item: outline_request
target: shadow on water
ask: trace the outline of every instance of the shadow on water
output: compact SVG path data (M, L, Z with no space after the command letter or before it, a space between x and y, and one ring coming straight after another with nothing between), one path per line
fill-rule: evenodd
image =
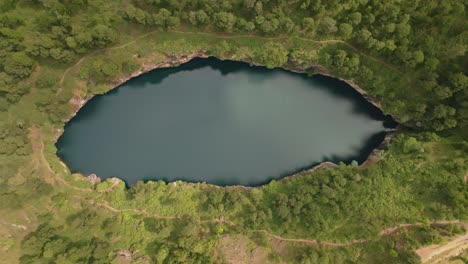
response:
M99 101L103 100L103 96L115 95L119 93L119 88L125 86L131 86L132 89L139 89L149 84L153 85L158 84L171 75L187 71L194 71L206 67L219 72L222 76L226 76L242 72L257 73L255 74L247 75L249 82L260 83L279 73L290 75L296 78L301 78L304 82L309 83L311 88L323 90L334 95L335 97L345 99L352 104L352 110L353 114L366 116L374 120L383 121L384 128L394 128L398 125L389 115L385 115L381 110L369 102L358 92L345 82L334 78L322 75L315 75L310 77L305 74L292 72L282 69L275 69L271 70L264 67L256 66L251 66L245 62L228 61L224 61L211 57L207 59L196 58L188 62L177 67L156 69L148 73L136 77L110 91L103 95L98 95L89 100L80 110L78 114L71 119L65 126L66 131L73 122L86 120L97 114L100 108L94 105L99 105ZM275 180L307 170L323 162L328 161L336 163L342 162L349 163L354 160L361 164L375 148L380 145L386 135L385 131L374 134L365 141L360 148L355 150L356 155L342 156L337 155L325 156L319 161L311 161L311 164L307 166L293 169L279 175L273 176L260 182L258 180L253 184L246 184L249 186L259 186L267 183L274 179ZM151 181L156 179L168 182L175 180L163 175L147 175L139 179L142 181ZM65 160L62 156L61 146L66 145L65 139L62 135L58 140L56 144L58 150L57 154L64 162ZM225 186L235 185L240 183L227 180L216 180L209 183ZM189 182L200 182L192 180L188 177L178 179ZM127 187L132 183L126 182Z
M224 76L241 72L259 73L249 75L249 81L255 82L259 83L270 78L279 72L289 75L298 77L309 83L315 89L325 90L338 98L349 100L353 105L353 113L360 115L365 115L379 121L384 121L385 128L393 128L397 125L391 117L383 114L382 110L370 103L357 91L344 81L331 77L317 74L310 77L304 73L297 73L281 69L271 69L261 66L251 66L247 63L238 61L222 60L212 57L207 58L195 58L186 63L176 67L166 68L159 68L136 77L110 91L103 95L97 95L90 100L98 100L105 95L112 95L118 93L121 86L132 86L132 89L142 88L147 84L153 85L158 84L171 75L178 73L194 71L206 67L219 72ZM94 112L86 110L86 115L92 115ZM143 85L134 86L136 82Z
M97 95L90 99L80 110L80 114L73 117L72 120L77 121L81 121L93 116L101 109L98 107L90 107L90 105L99 105L99 101L103 100L103 96L115 95L120 92L120 87L126 86L130 86L134 89L142 88L147 84L155 85L160 83L172 74L188 71L194 71L208 66L213 70L219 71L223 76L240 72L253 72L259 74L252 74L248 75L251 82L256 83L260 83L270 78L279 72L300 78L307 82L315 89L324 90L334 95L335 97L345 99L351 102L353 106L352 110L354 114L367 116L379 121L384 121L384 128L395 128L398 124L388 115L384 115L382 110L371 104L357 91L345 82L335 78L318 74L311 77L304 73L296 73L281 69L275 69L271 70L261 66L251 66L247 63L243 62L216 59L211 57L206 59L202 58L195 58L188 62L177 67L155 69L155 70L131 79L127 82L111 90L105 94ZM135 83L145 84L134 86ZM66 129L70 121L65 126Z
M324 162L332 162L338 164L342 162L349 165L352 161L356 161L360 164L367 160L372 151L382 143L387 133L388 132L379 132L369 137L361 148L357 148L355 153L359 153L356 155L351 155L343 156L337 155L325 156L319 161L313 162L306 166L294 168L279 175L267 178L263 181L255 181L255 183L240 184L236 181L222 180L217 180L209 183L222 186L245 185L243 186L258 187L267 184L273 180L277 180L303 172L307 171ZM169 177L159 175L155 177L151 175L147 175L138 181L147 182L152 181L156 178L167 183L175 181ZM185 182L196 183L201 182L191 180L190 177L184 177L179 179L177 179ZM126 187L131 187L132 184L125 181Z
M317 162L313 162L309 165L302 167L295 168L276 176L272 176L268 178L261 182L257 181L255 183L241 184L235 181L223 180L218 180L215 182L210 182L211 184L215 184L221 186L226 186L241 185L253 187L258 187L267 184L273 180L277 180L303 172L307 171L324 162L332 162L338 164L342 162L345 164L349 164L354 160L361 164L366 160L373 150L381 144L386 136L386 132L381 132L373 135L367 140L363 147L359 148L356 152L359 155L354 155L342 156L338 155L324 156L321 160ZM149 175L141 180L142 182L154 181L155 177ZM187 182L196 183L200 181L193 181L188 177L179 179L179 180ZM158 179L167 182L175 181L167 177L157 177ZM126 182L126 186L129 187L132 185Z

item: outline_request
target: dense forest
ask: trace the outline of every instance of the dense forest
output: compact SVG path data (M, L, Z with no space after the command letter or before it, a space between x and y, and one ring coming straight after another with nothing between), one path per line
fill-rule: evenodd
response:
M135 263L223 263L246 255L235 251L239 247L252 256L265 256L262 262L293 263L419 263L414 249L428 244L441 242L454 235L462 233L468 217L468 78L466 1L457 0L396 0L388 1L366 0L116 0L1 0L0 5L0 237L1 263L104 263L124 261ZM378 153L379 160L368 166L346 164L272 182L258 188L224 187L202 184L151 182L140 182L129 188L122 182L110 179L97 184L82 176L70 173L55 154L55 141L82 101L107 91L131 74L165 62L177 64L178 59L195 53L261 65L331 75L359 85L371 100L402 124L390 144ZM401 224L411 224L387 233L383 231Z

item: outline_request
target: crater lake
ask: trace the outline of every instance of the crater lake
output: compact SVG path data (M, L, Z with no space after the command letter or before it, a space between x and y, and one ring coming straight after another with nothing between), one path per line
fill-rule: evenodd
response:
M239 62L196 58L178 67L157 69L132 79L105 94L96 96L89 100L66 125L63 134L56 143L58 156L67 164L72 172L79 172L85 175L94 174L102 178L117 177L131 185L140 180L152 180L204 182L220 185L240 185L257 186L295 173L325 161L338 162L364 161L373 149L380 144L393 121L346 83L337 79L320 75L309 76L280 69L272 70Z

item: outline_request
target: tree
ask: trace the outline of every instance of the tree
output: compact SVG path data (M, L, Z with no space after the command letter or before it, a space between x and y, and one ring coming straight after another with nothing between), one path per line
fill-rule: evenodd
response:
M449 80L452 86L454 91L457 92L463 90L468 90L468 78L464 73L460 72L458 73L452 74L449 76Z
M333 18L329 17L325 17L320 20L318 28L319 32L326 34L334 33L338 30L336 25L336 21Z
M56 76L52 74L43 74L39 76L36 82L36 87L41 88L51 88L57 81L57 76Z
M231 47L227 41L226 40L222 40L216 44L212 50L212 51L215 55L222 56L226 55L227 53L231 52Z
M67 45L79 53L83 53L87 51L87 48L89 48L93 46L93 38L92 34L84 29L80 28L81 29L77 29L74 32L75 35L72 37L66 38L66 41Z
M105 25L98 25L94 27L92 31L93 45L97 47L104 47L109 44L115 41L117 37L117 35L115 31L109 27Z
M255 3L254 10L257 15L261 15L263 11L263 3L260 1L258 1Z
M453 93L452 92L450 88L446 86L439 86L441 85L434 87L434 92L440 100L442 100L451 97Z
M119 74L121 70L121 65L115 62L108 60L98 59L91 64L87 66L82 68L80 73L82 77L87 78L99 83L108 81ZM100 88L97 85L96 88Z
M138 8L136 8L132 5L130 5L125 11L124 17L128 19L129 20L136 22L140 24L146 24L146 15L144 11Z
M0 98L0 112L7 111L9 106L8 102L5 98L1 97Z
M273 18L274 19L262 19L262 22L258 23L259 24L259 28L261 29L263 33L270 34L268 33L273 33L277 30L279 26L279 22L277 19Z
M351 14L350 15L348 20L354 25L356 25L360 24L362 20L362 16L360 12L355 12Z
M279 43L273 42L267 42L263 47L258 53L257 56L258 60L268 68L273 68L282 66L283 64L287 62L288 58L288 51L284 46Z
M236 29L239 31L245 31L250 32L254 30L255 28L255 24L252 22L248 21L243 18L238 18L236 22Z
M174 16L171 16L167 18L165 22L165 27L169 29L171 29L176 28L180 26L180 19L178 17Z
M457 124L457 120L454 118L457 112L455 108L443 104L439 104L434 107L430 113L430 119L429 123L430 127L431 127L437 131L440 131L446 129L455 127Z
M189 21L194 25L204 25L208 22L209 18L209 17L205 12L204 10L199 10L197 11L193 11L189 13Z
M353 26L347 23L341 23L339 27L339 32L341 36L345 39L349 39L351 37L353 30Z
M243 0L243 4L246 9L250 9L254 8L257 1L255 0Z
M393 33L394 32L396 28L396 24L394 23L389 23L385 25L385 28L386 32L391 33Z
M361 66L359 71L358 73L360 78L365 82L369 82L373 79L374 75L374 73L369 67L365 66Z
M404 153L408 154L414 152L418 151L418 152L422 150L422 146L421 145L416 138L412 137L408 137L403 140L402 148Z
M168 257L169 253L169 251L166 246L161 246L158 251L156 255L157 264L158 263L164 263L164 260Z
M13 77L4 72L0 72L0 92L6 92L9 90L4 90L1 88L4 88L13 83Z
M443 118L455 115L456 110L453 108L449 106L441 104L438 104L433 110L433 118Z
M413 52L413 58L417 64L422 63L424 60L424 53L420 50Z
M399 23L401 24L397 24L396 29L397 37L401 39L409 35L409 34L411 30L411 26L405 23Z
M424 64L424 69L430 72L433 72L437 70L439 64L439 60L435 58L427 58L429 59L425 59Z
M222 11L222 12L215 13L214 18L214 22L217 27L228 32L231 32L236 21L236 17L231 13Z
M75 55L72 51L59 48L52 48L54 49L50 49L49 54L50 52L50 57L51 57L56 60L60 61L64 63L68 63L74 60L75 59Z
M282 17L278 20L280 21L280 26L282 31L288 33L292 32L294 29L295 25L293 21L288 17Z
M291 52L290 57L291 61L301 66L302 67L306 67L316 60L317 58L317 53L315 50L305 49L301 49L297 48L299 49L295 49Z
M363 44L368 42L367 41L372 37L372 33L366 29L362 29L357 32L356 38L358 42Z
M2 0L4 1L0 2L0 13L3 12L5 12L14 9L16 7L17 1L13 0Z
M302 21L303 28L307 31L313 28L315 23L314 19L311 17L307 17L303 18L303 23Z
M34 61L27 56L24 52L14 52L16 53L12 53L5 59L4 66L4 71L8 74L20 79L23 78L30 76L31 73L34 65Z

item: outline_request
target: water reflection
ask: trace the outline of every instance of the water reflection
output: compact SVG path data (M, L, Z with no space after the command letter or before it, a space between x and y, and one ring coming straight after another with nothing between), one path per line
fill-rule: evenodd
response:
M88 102L66 126L64 134L57 143L58 154L73 170L86 174L95 173L101 177L120 177L130 185L139 180L184 180L194 182L206 182L223 185L259 185L310 167L324 161L363 161L367 156L385 137L384 122L391 120L345 83L335 79L323 76L308 77L304 74L293 73L278 69L271 70L261 67L251 67L246 63L209 59L195 59L177 68L159 69L133 79L104 95L97 96Z

